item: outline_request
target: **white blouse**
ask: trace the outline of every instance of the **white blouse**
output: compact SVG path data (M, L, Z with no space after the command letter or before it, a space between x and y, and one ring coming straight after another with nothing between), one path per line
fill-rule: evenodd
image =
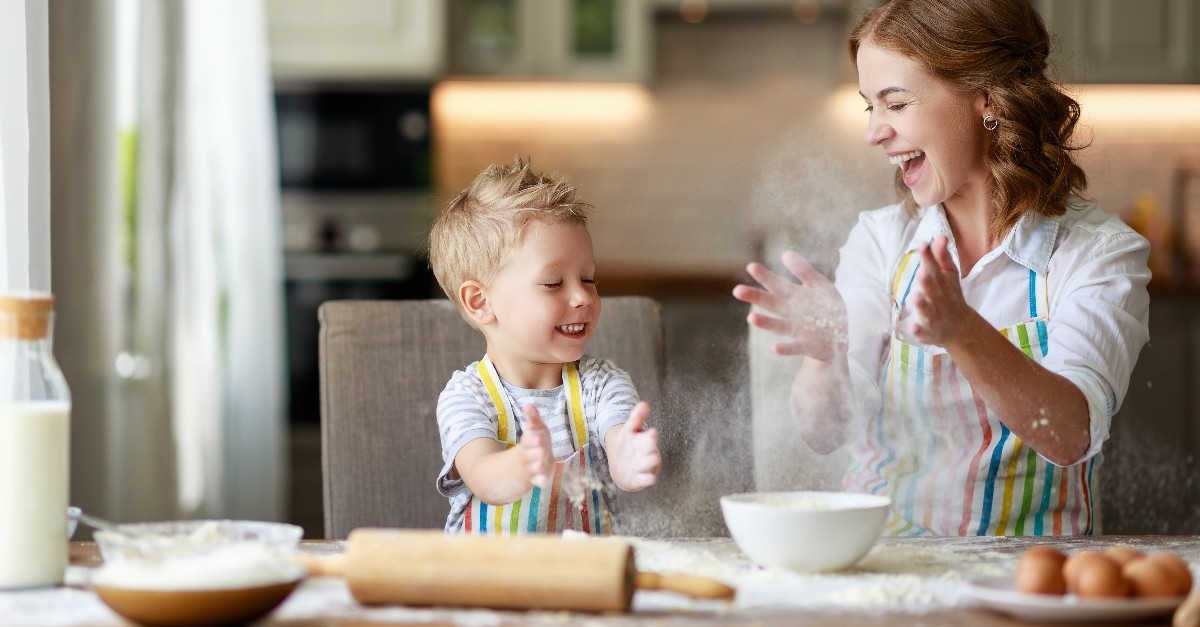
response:
M1022 218L999 245L978 261L961 283L965 301L993 326L1000 329L1029 319L1029 270L1046 274L1049 292L1048 336L1049 350L1040 364L1073 382L1083 392L1089 408L1091 444L1081 461L1097 454L1108 435L1111 419L1124 397L1136 359L1148 339L1149 242L1115 217L1104 213L1093 204L1077 201L1060 217L1029 214ZM881 382L891 336L889 284L903 255L941 234L949 237L949 252L957 265L959 256L942 206L920 208L913 219L898 204L862 213L841 251L835 284L846 302L849 320L850 367L863 416L874 416L882 407Z

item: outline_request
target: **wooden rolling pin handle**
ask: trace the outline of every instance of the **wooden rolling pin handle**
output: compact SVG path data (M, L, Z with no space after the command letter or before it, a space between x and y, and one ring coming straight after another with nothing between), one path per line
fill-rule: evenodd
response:
M1200 586L1197 586L1175 611L1172 623L1172 627L1200 627Z
M295 552L288 557L291 561L305 567L308 571L309 576L324 576L341 577L346 574L346 560L344 554L339 554L324 556L320 556Z
M735 596L737 590L714 579L702 577L683 575L663 574L638 571L635 575L635 589L640 590L663 590L681 593L694 598L732 600Z

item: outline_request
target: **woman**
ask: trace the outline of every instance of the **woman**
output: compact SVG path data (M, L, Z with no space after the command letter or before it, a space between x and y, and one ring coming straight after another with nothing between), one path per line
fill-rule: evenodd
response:
M894 163L901 203L861 214L844 247L833 285L794 251L781 259L798 283L752 262L747 271L761 286L737 285L734 297L759 307L747 318L752 325L781 336L776 353L806 356L792 386L791 404L806 441L820 453L848 445L852 462L844 480L846 489L888 495L894 501L886 532L899 535L1067 534L1094 533L1100 451L1138 355L1148 337L1148 243L1118 220L1081 200L1087 179L1072 157L1072 137L1080 107L1045 75L1050 42L1044 24L1027 0L891 0L864 14L849 40L869 118L865 140Z

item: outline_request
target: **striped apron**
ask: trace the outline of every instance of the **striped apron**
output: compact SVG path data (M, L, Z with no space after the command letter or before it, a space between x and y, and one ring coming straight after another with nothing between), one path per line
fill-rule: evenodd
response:
M606 535L611 533L610 513L596 473L586 425L580 378L576 362L563 364L562 375L563 385L568 394L567 411L574 452L565 458L556 461L545 486L535 486L512 504L496 506L487 504L472 495L465 513L463 532L473 534L512 535L528 533L562 532L567 529ZM517 445L522 432L518 417L522 414L505 389L490 359L485 357L478 362L477 369L498 414L497 440L507 449Z
M942 347L908 344L897 327L921 262L914 250L904 255L892 280L892 341L883 376L883 406L850 448L852 461L844 482L847 490L890 496L894 504L883 533L893 535L1062 535L1093 533L1093 483L1099 456L1069 467L1053 466L1015 435L988 409ZM1031 359L1039 362L1047 352L1048 287L1045 276L1030 269L1028 285L1029 320L998 330ZM1049 428L1046 418L1033 416L1035 427Z

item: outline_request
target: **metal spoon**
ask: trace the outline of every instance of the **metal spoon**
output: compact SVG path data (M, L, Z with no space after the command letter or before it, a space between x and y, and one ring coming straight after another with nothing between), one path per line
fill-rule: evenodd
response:
M82 512L79 515L79 520L90 527L97 529L108 531L124 535L129 535L127 531L122 530L120 525Z

